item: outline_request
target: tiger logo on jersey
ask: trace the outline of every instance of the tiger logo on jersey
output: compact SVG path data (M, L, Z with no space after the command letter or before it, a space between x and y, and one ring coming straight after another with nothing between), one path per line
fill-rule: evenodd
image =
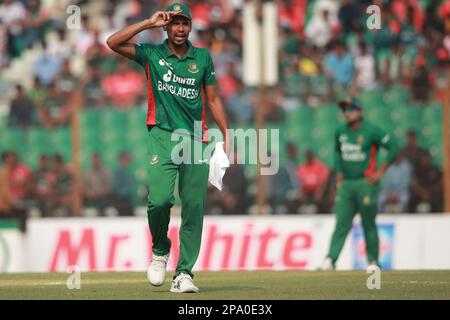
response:
M188 68L188 70L190 73L194 73L194 74L199 72L198 66L197 63L194 62L190 63L190 64Z
M151 165L157 164L159 162L158 155L153 155L149 162Z

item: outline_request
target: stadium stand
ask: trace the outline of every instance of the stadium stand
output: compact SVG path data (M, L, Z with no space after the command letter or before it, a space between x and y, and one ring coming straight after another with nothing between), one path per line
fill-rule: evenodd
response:
M331 1L277 0L279 7L280 41L279 46L280 68L280 86L270 89L274 92L265 108L268 128L280 129L280 145L271 151L279 154L281 165L287 160L286 147L291 142L298 148L297 166L304 161L304 152L309 149L332 170L334 130L344 122L335 103L353 88L356 76L341 81L343 67L328 57L341 49L355 68L358 60L358 73L375 75L369 88L358 87L358 94L364 105L365 117L395 135L401 145L405 146L408 131L415 130L419 145L431 153L433 164L440 167L443 161L442 140L442 95L441 76L449 72L450 0L366 1ZM73 159L71 145L71 129L68 121L57 122L49 128L43 119L46 113L58 117L69 101L62 91L78 77L86 99L80 114L82 169L87 171L92 153L99 152L104 166L111 171L117 169L119 153L127 152L131 155L130 169L136 181L133 196L134 206L145 205L146 133L145 125L146 92L136 92L132 103L121 103L107 94L110 83L106 79L114 74L120 82L124 74L118 66L125 63L128 72L140 73L131 83L146 81L137 64L123 60L105 47L105 40L108 35L127 24L147 17L154 10L165 6L166 1L88 1L74 1L83 7L83 29L73 31L65 29L65 2L4 0L0 4L0 38L4 43L0 55L0 93L0 116L0 151L14 150L24 164L33 170L37 168L40 155L60 154L68 165ZM191 1L195 31L190 38L194 44L211 50L230 119L236 120L233 126L244 128L253 127L256 92L251 88L237 89L242 75L242 1ZM16 84L22 84L37 110L31 128L12 124L10 107ZM373 3L382 7L383 29L376 31L365 29L365 7ZM243 171L248 182L245 197L250 200L239 208L247 212L255 201L256 186L256 170L254 165L245 165ZM141 33L135 40L142 42L158 42L164 37L160 29ZM55 76L43 85L36 63L41 62L55 69ZM253 110L247 110L250 116L236 117L233 98L244 99ZM415 85L430 84L425 97L413 95ZM220 204L212 203L207 212L227 214L233 210L222 210ZM61 62L67 59L72 77L63 77ZM361 44L366 44L368 52L359 61ZM56 83L59 89L52 93L51 83ZM310 37L317 33L321 36L315 40ZM231 185L224 192L234 192ZM375 63L364 63L372 59Z

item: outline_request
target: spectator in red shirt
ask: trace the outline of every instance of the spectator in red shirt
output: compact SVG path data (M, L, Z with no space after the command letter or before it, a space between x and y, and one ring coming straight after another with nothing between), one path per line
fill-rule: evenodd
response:
M314 154L312 150L306 150L306 161L298 167L297 174L300 184L301 191L300 200L302 204L314 204L318 207L320 207L326 186L330 173L330 171L328 167L318 159L316 159Z
M136 101L140 94L144 89L144 85L146 82L142 75L138 72L130 68L126 60L121 59L119 62L118 71L112 74L103 79L102 84L103 89L112 100L114 105L124 108L130 107L136 104Z
M31 177L32 179L31 170L26 165L20 164L17 154L13 151L5 152L2 156L4 166L0 173L1 185L4 187L0 187L1 191L0 198L0 209L7 218L11 218L19 220L20 228L23 232L26 231L26 227L27 205L26 200L29 196L32 184ZM3 202L3 209L1 206Z
M0 219L9 217L16 204L16 200L11 191L10 181L9 177L11 176L12 169L11 152L4 151L1 156L2 163L0 167Z
M278 0L278 14L280 22L282 25L299 34L301 33L304 26L306 16L307 8L307 0Z
M222 75L218 77L218 87L220 88L220 92L222 96L226 101L231 97L237 93L239 89L239 84L237 78L236 71L236 67L234 62L229 61L227 64L227 73Z
M210 28L211 22L210 18L211 14L211 6L209 3L202 1L193 1L191 5L191 11L193 23L196 29L206 30Z
M421 32L422 30L424 17L424 13L422 8L417 0L394 0L390 5L391 10L395 17L402 23L406 23L408 20L408 13L410 9L412 13L412 22L417 32Z
M11 152L12 162L12 169L10 179L11 191L15 197L23 201L29 196L31 187L31 183L32 173L28 166L19 162L19 158L15 152Z

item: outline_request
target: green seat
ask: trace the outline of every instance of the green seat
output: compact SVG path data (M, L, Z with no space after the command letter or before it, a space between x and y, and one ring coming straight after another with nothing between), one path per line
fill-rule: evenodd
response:
M397 143L401 146L406 144L407 137L407 133L409 129L410 128L399 126L395 126L393 131L392 132L397 141Z
M442 126L438 125L430 125L423 128L422 133L424 137L429 145L434 145L442 142L443 138L443 135Z
M26 141L25 137L25 133L22 129L16 128L8 128L4 133L0 140L0 148L2 151L5 150L14 150L21 158L25 151L26 151L25 146Z
M312 121L308 123L291 125L287 126L285 132L286 136L288 136L288 140L292 140L297 139L300 137L305 137L310 136L310 133L312 129Z
M81 142L82 145L87 144L99 144L100 138L100 134L101 130L100 130L96 127L92 127L88 130L82 130L80 134Z
M111 169L113 169L117 167L118 163L118 156L121 150L117 148L113 148L115 149L106 149L102 150L101 155L103 165Z
M336 105L332 104L328 105L325 105L318 108L314 110L314 120L317 125L317 123L326 124L333 124L340 121L342 117L339 109Z
M400 119L400 122L402 122L406 124L420 124L422 120L422 109L420 108L414 107L410 107L405 110L404 118Z
M0 134L2 137L4 133L7 129L7 116L0 115Z
M317 157L327 165L327 166L332 167L334 166L334 145L333 143L330 143L322 145L320 147L316 148L315 152Z
M105 109L101 114L99 118L100 126L101 130L113 130L118 127L125 127L125 121L126 113L127 112L114 109Z
M148 139L148 132L146 128L141 126L137 126L136 125L132 126L128 126L125 130L125 137L127 142L132 143L136 141L137 141L145 146Z
M422 113L420 108L414 107L395 107L397 108L393 108L390 114L390 117L394 124L399 125L409 126L413 126L416 124L420 125L420 124L422 120Z
M426 107L422 110L422 121L423 125L431 125L437 123L441 123L442 121L442 107L439 103L437 105Z
M24 130L17 128L8 128L5 132L3 137L2 138L0 143L5 147L5 146L9 148L19 147L24 144L25 140L25 134Z
M389 106L394 108L401 107L406 107L410 105L410 95L409 91L405 88L401 86L396 86L392 88L385 94L385 101Z
M127 111L126 114L126 118L127 126L130 127L136 127L145 130L146 121L147 113L144 109L140 108L134 108L132 109Z
M27 165L32 168L37 168L38 164L39 158L43 153L38 149L30 149L25 152L23 156L22 158L21 156L21 160Z
M142 166L134 165L129 168L132 170L134 177L135 178L137 183L140 184L145 184L147 181L147 170L146 166Z
M333 141L336 130L336 124L331 124L319 122L316 122L314 127L312 131L312 137L314 140L327 141Z
M313 117L313 113L311 109L308 107L301 106L297 108L286 113L286 122L290 125L300 125L307 124L311 122Z
M55 130L49 131L48 139L49 143L62 144L70 145L71 143L71 132L70 128L60 128Z
M104 130L100 132L99 136L99 140L102 145L106 147L114 147L114 146L119 144L123 144L126 138L126 132L125 128L120 128L118 127L114 130Z
M102 145L99 140L86 140L82 142L81 146L81 150L83 150L83 152L99 152L103 146Z
M371 122L378 125L382 124L382 123L387 121L390 123L392 123L390 116L389 109L382 107L372 107L364 110L364 117Z
M375 117L377 118L370 119L372 123L389 133L393 133L396 128L396 125L391 121L389 117L385 118L381 117Z
M363 92L359 97L363 105L365 110L374 108L376 109L384 107L386 104L384 98L384 92L380 89L374 89L372 90Z
M82 110L81 115L80 126L82 130L89 130L90 128L94 128L99 126L100 112L96 110Z
M442 143L436 143L430 147L430 155L431 153L433 163L434 163L439 166L441 166L443 162L443 148Z
M29 144L36 145L43 145L48 144L49 140L49 130L37 128L33 128L28 130L27 141Z

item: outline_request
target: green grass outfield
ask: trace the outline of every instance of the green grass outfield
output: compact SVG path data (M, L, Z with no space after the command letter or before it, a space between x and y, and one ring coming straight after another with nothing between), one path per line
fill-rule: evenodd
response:
M81 290L69 290L66 286L66 280L69 275L62 273L30 273L0 274L0 299L159 299L169 300L178 299L196 299L207 300L214 299L233 300L248 299L252 300L277 299L297 300L304 299L450 299L450 271L381 271L381 289L369 290L366 285L367 278L371 275L363 271L338 271L332 272L310 271L248 271L246 272L199 272L195 274L195 282L199 287L201 292L197 294L174 294L169 292L172 273L168 273L166 284L160 287L153 287L147 283L145 272L129 272L81 273Z

